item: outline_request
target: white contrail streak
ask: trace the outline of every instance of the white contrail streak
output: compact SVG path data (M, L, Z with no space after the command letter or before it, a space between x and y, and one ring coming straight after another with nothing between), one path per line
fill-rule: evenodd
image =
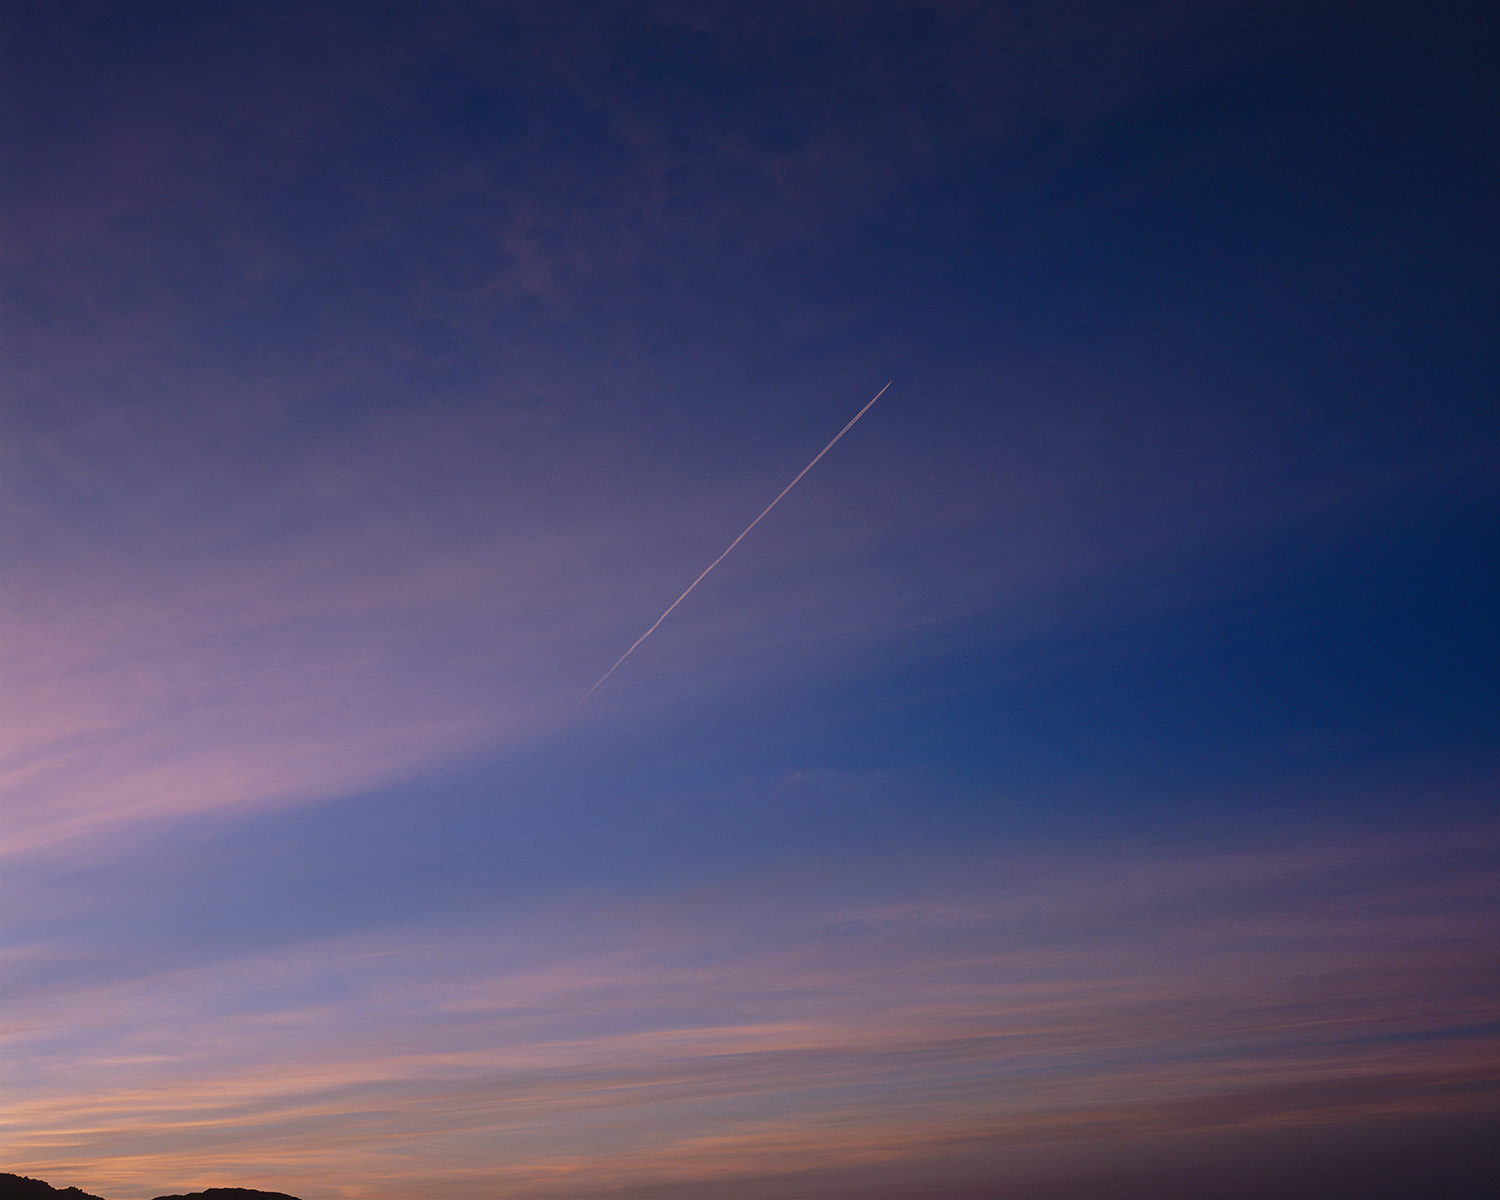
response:
M829 442L745 529L687 588L625 652L603 676L593 685L579 702L579 708L659 626L666 618L696 587L755 527L854 425L884 393L892 385L892 381L886 384Z

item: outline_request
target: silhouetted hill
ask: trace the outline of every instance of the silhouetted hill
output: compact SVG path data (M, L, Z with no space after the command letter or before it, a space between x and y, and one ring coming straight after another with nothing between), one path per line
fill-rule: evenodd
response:
M98 1197L74 1187L58 1189L40 1180L8 1173L0 1173L0 1200L103 1200ZM300 1200L284 1193L241 1188L216 1188L190 1193L159 1197L155 1200Z
M298 1200L298 1198L283 1193L231 1187L227 1188L215 1187L192 1193L156 1197L155 1200Z
M58 1189L40 1180L8 1173L0 1173L0 1200L55 1200L59 1198L66 1200L102 1200L98 1197L73 1187Z

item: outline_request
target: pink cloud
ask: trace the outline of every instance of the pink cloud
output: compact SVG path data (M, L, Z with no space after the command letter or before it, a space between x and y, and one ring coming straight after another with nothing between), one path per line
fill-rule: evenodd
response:
M616 1186L714 1185L754 1174L862 1170L874 1163L983 1163L1007 1147L1033 1159L1048 1146L1149 1138L1159 1133L1301 1128L1309 1123L1476 1111L1500 1066L1487 961L1500 916L1484 886L1494 829L1468 826L1421 839L1304 840L1289 851L1236 852L1184 844L1134 856L1116 851L1066 863L1038 852L942 869L913 860L854 872L878 880L853 899L837 869L628 909L588 896L533 916L384 931L96 988L83 983L15 1006L8 1138L21 1169L44 1176L76 1163L69 1177L123 1200L158 1186L265 1180L310 1196L401 1196L425 1178L439 1195L603 1195Z

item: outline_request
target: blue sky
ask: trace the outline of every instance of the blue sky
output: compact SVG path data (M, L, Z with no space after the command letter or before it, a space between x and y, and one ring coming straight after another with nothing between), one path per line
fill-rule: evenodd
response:
M1496 1082L1496 403L1493 22L1476 4L840 4L36 5L4 5L5 559L7 1168L120 1200L218 1184L332 1197L914 1196L1262 1195L1481 1194ZM889 379L892 388L585 703L587 689Z

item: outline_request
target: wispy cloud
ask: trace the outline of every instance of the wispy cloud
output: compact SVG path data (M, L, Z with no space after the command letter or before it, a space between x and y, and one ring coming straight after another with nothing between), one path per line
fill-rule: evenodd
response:
M8 844L18 848L169 814L230 811L335 795L564 726L568 704L726 540L763 505L764 479L798 466L912 317L876 313L862 295L741 296L755 263L838 242L914 178L943 178L958 143L999 149L1037 123L1083 129L1239 44L1194 5L1165 5L1147 26L1084 3L1032 18L967 5L740 13L669 4L575 20L525 8L489 23L460 8L366 19L337 8L284 16L286 27L243 14L128 40L59 16L69 73L49 104L19 103L8 263L6 758ZM709 604L685 606L634 699L642 709L764 673L829 673L910 632L985 614L1016 630L1014 606L1144 556L1262 526L1329 489L1232 405L1198 403L1192 380L1163 400L1152 376L1130 395L1081 366L1040 365L1014 350L1003 373L961 362L905 382L904 417L870 429L857 453L808 480L808 507L782 506ZM792 327L857 330L852 351L787 352ZM1024 208L1048 208L1049 183L1017 178ZM727 70L739 82L731 111L711 103ZM672 78L646 66L658 53L684 66ZM1201 52L1161 58L1186 38ZM16 86L41 86L19 61Z
M1491 889L1495 830L1470 826L1412 839L1378 837L1238 851L1181 843L1154 852L1059 859L1041 851L967 862L858 864L704 894L664 895L645 908L595 896L530 916L407 927L119 983L14 997L8 1141L21 1168L41 1175L87 1160L90 1186L111 1196L223 1178L295 1180L308 1195L397 1196L424 1182L442 1194L603 1195L616 1186L727 1181L754 1172L853 1171L877 1162L914 1163L962 1144L978 1148L1301 1124L1393 1112L1472 1113L1500 1063L1485 954L1500 924Z

